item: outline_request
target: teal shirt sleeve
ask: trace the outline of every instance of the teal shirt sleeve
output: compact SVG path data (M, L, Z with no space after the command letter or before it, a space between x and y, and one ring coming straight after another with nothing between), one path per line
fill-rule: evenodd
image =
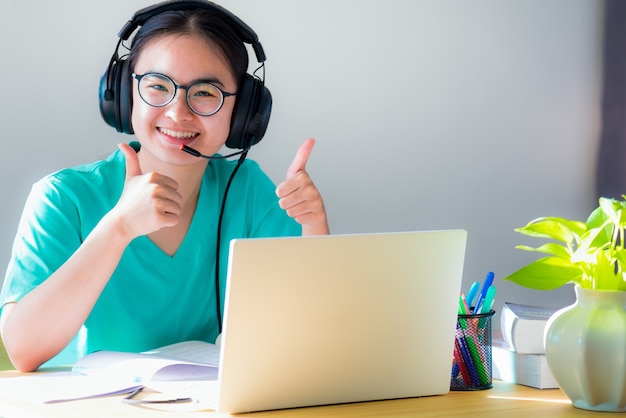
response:
M0 296L0 307L9 302L17 302L25 295L40 284L63 264L78 248L97 223L119 197L124 179L122 162L111 157L108 160L61 171L45 177L33 185L22 212Z
M33 186L24 207L13 246L13 250L6 273L0 302L4 305L9 302L16 302L40 284L63 264L74 252L80 245L84 238L79 228L79 214L69 199L64 198L62 193L56 188L54 179L46 178Z
M33 186L24 207L13 246L13 250L5 276L1 298L1 304L18 301L26 294L42 283L44 279L54 272L67 258L67 254L72 248L77 248L80 242L75 233L70 234L68 226L73 221L68 218L72 212L65 214L51 209L55 207L63 207L57 201L58 196L52 190L48 181L44 179ZM36 255L42 252L45 247L47 256L45 260Z

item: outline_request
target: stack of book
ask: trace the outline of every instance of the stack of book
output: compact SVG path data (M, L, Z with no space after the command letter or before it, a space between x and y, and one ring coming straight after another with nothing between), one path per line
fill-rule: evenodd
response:
M557 388L558 386L549 369L545 355L544 334L548 319L556 312L558 308L539 307L506 302L501 313L501 338L494 334L492 349L492 378L542 389Z

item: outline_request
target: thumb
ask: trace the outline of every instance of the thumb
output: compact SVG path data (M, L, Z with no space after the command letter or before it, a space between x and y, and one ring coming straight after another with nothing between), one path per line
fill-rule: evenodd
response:
M313 138L309 138L299 148L293 161L289 167L287 171L287 178L290 178L300 171L304 171L309 157L312 150L315 144L315 140Z
M117 147L121 150L125 157L126 175L127 180L128 178L136 176L143 174L140 166L137 153L132 147L125 143L120 143Z

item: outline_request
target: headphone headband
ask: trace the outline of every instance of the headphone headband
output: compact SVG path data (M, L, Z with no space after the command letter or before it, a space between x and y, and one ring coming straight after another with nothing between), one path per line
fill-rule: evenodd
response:
M120 29L118 35L121 40L127 40L134 31L152 17L158 14L169 11L176 11L191 10L200 8L205 9L209 9L228 22L231 27L235 30L243 42L252 46L259 63L265 62L266 58L263 49L254 30L250 27L238 17L223 7L210 1L202 0L168 0L163 2L149 6L139 10L132 15L130 20Z

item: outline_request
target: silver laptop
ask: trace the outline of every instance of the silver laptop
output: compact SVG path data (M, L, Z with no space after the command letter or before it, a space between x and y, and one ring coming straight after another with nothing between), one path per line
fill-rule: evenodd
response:
M449 391L458 300L461 284L467 233L463 230L434 231L282 238L233 240L231 244L219 376L217 411L226 413L243 412L445 394Z

